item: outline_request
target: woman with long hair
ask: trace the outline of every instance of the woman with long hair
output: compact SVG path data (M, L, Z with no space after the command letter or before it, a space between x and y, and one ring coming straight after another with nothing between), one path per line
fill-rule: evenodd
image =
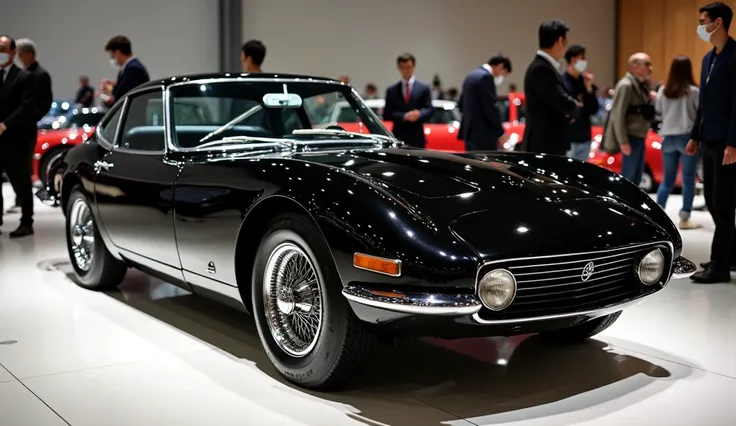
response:
M682 185L683 203L680 212L680 229L693 229L701 227L690 220L695 192L695 182L699 156L690 156L686 154L685 150L696 115L698 107L699 91L693 76L692 64L688 56L677 56L672 62L666 83L658 91L655 102L655 108L662 118L662 124L659 133L663 137L662 150L664 173L664 177L657 192L657 203L664 209L668 198L674 188L680 166L682 171Z

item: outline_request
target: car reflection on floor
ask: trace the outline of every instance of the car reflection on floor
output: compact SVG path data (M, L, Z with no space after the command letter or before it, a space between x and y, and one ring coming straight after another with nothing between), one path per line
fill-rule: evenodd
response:
M247 364L253 364L273 380L297 394L315 397L315 401L336 403L354 407L346 415L363 423L400 425L425 424L468 425L463 418L475 424L491 424L535 420L554 425L593 420L603 414L600 407L619 408L621 404L634 404L642 398L663 391L675 381L684 379L692 373L692 368L669 362L664 366L634 354L595 340L575 345L550 344L535 336L459 340L417 339L379 346L370 364L347 389L329 394L305 391L291 386L281 379L266 357L251 319L239 312L202 298L131 269L120 289L106 295L220 349ZM72 276L70 266L66 260L44 262L39 266L46 270L56 270ZM439 409L442 414L421 411L419 407L424 404Z

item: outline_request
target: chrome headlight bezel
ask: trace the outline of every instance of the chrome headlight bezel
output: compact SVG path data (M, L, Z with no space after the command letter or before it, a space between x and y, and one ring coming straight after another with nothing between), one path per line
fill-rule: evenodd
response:
M638 263L636 269L637 276L642 284L649 286L655 285L660 282L664 274L666 266L666 258L660 248L655 248L642 257ZM647 270L651 268L656 268L652 270Z
M517 283L516 279L512 273L505 269L494 269L484 274L477 284L477 295L484 307L495 312L502 311L512 304L515 298L517 291ZM491 301L489 293L493 292L493 289L499 290L499 286L501 286L500 291L506 291L504 298L503 303L495 304Z

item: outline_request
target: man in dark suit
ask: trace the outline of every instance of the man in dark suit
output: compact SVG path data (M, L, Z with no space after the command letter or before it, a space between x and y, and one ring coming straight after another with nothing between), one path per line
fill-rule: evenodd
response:
M578 117L581 103L569 95L561 78L559 61L564 57L567 47L567 33L569 29L566 24L558 20L543 22L539 29L539 49L526 72L524 82L527 118L521 150L532 152L565 155L570 148L568 134L570 122Z
M698 30L700 38L713 44L714 48L704 56L701 70L699 106L686 150L687 154L695 155L702 146L704 198L715 223L710 261L703 265L705 269L694 274L691 278L696 283L718 283L731 281L730 270L736 257L736 230L734 226L736 219L736 42L728 33L733 17L733 10L723 2L715 2L700 8L700 20Z
M31 176L31 162L27 159L29 147L35 145L36 131L34 112L35 105L33 97L34 78L29 71L21 69L14 65L16 54L16 43L10 36L0 36L0 170L4 169L8 176L20 200L22 207L22 214L20 227L10 234L11 239L33 234L33 200ZM3 205L2 192L0 190L0 206ZM2 211L0 207L0 225L2 222Z
M485 150L495 150L509 139L503 127L502 118L496 105L497 99L496 87L501 84L506 76L512 72L512 67L509 58L500 54L494 54L487 63L480 66L471 72L464 80L459 105L462 116L459 132L457 137L465 143L466 151Z
M75 104L81 105L85 107L91 107L94 101L94 88L90 84L89 77L84 75L79 77L80 86L75 97Z
M18 60L25 70L30 72L33 78L33 89L34 107L33 116L34 130L37 131L35 124L48 113L53 99L52 86L52 81L50 75L39 63L36 58L36 50L35 45L32 40L25 38L16 40L17 54ZM10 181L16 191L16 204L8 210L8 213L15 213L21 210L21 197L17 195L16 182ZM32 170L32 159L35 146L35 131L33 141L28 145L27 158ZM24 231L32 233L32 228L28 227Z
M110 39L104 48L110 56L111 65L119 70L117 78L115 82L106 79L102 81L102 88L103 98L108 106L112 106L115 102L123 97L126 93L150 80L148 72L144 66L132 53L131 41L126 37L121 35L117 35Z
M384 119L393 122L393 127L392 131L395 137L411 146L422 148L426 146L426 141L423 124L431 118L433 111L430 85L418 81L414 75L416 63L415 58L412 54L404 53L397 58L397 66L401 76L401 80L387 88L383 115Z

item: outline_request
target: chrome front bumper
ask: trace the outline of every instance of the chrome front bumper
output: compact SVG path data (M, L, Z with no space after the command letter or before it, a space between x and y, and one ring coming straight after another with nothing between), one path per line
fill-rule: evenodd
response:
M652 295L657 294L659 291L633 301L624 302L620 304L599 309L582 312L571 312L567 314L560 314L519 319L494 321L484 320L477 315L482 308L482 304L478 301L474 294L446 294L419 292L390 292L370 290L363 287L351 285L343 289L342 294L350 301L367 306L378 308L397 313L425 315L446 316L472 315L475 321L483 324L540 321L582 315L606 314L616 312L641 301ZM681 279L690 277L697 269L694 263L683 257L678 257L672 264L672 275L670 279Z

